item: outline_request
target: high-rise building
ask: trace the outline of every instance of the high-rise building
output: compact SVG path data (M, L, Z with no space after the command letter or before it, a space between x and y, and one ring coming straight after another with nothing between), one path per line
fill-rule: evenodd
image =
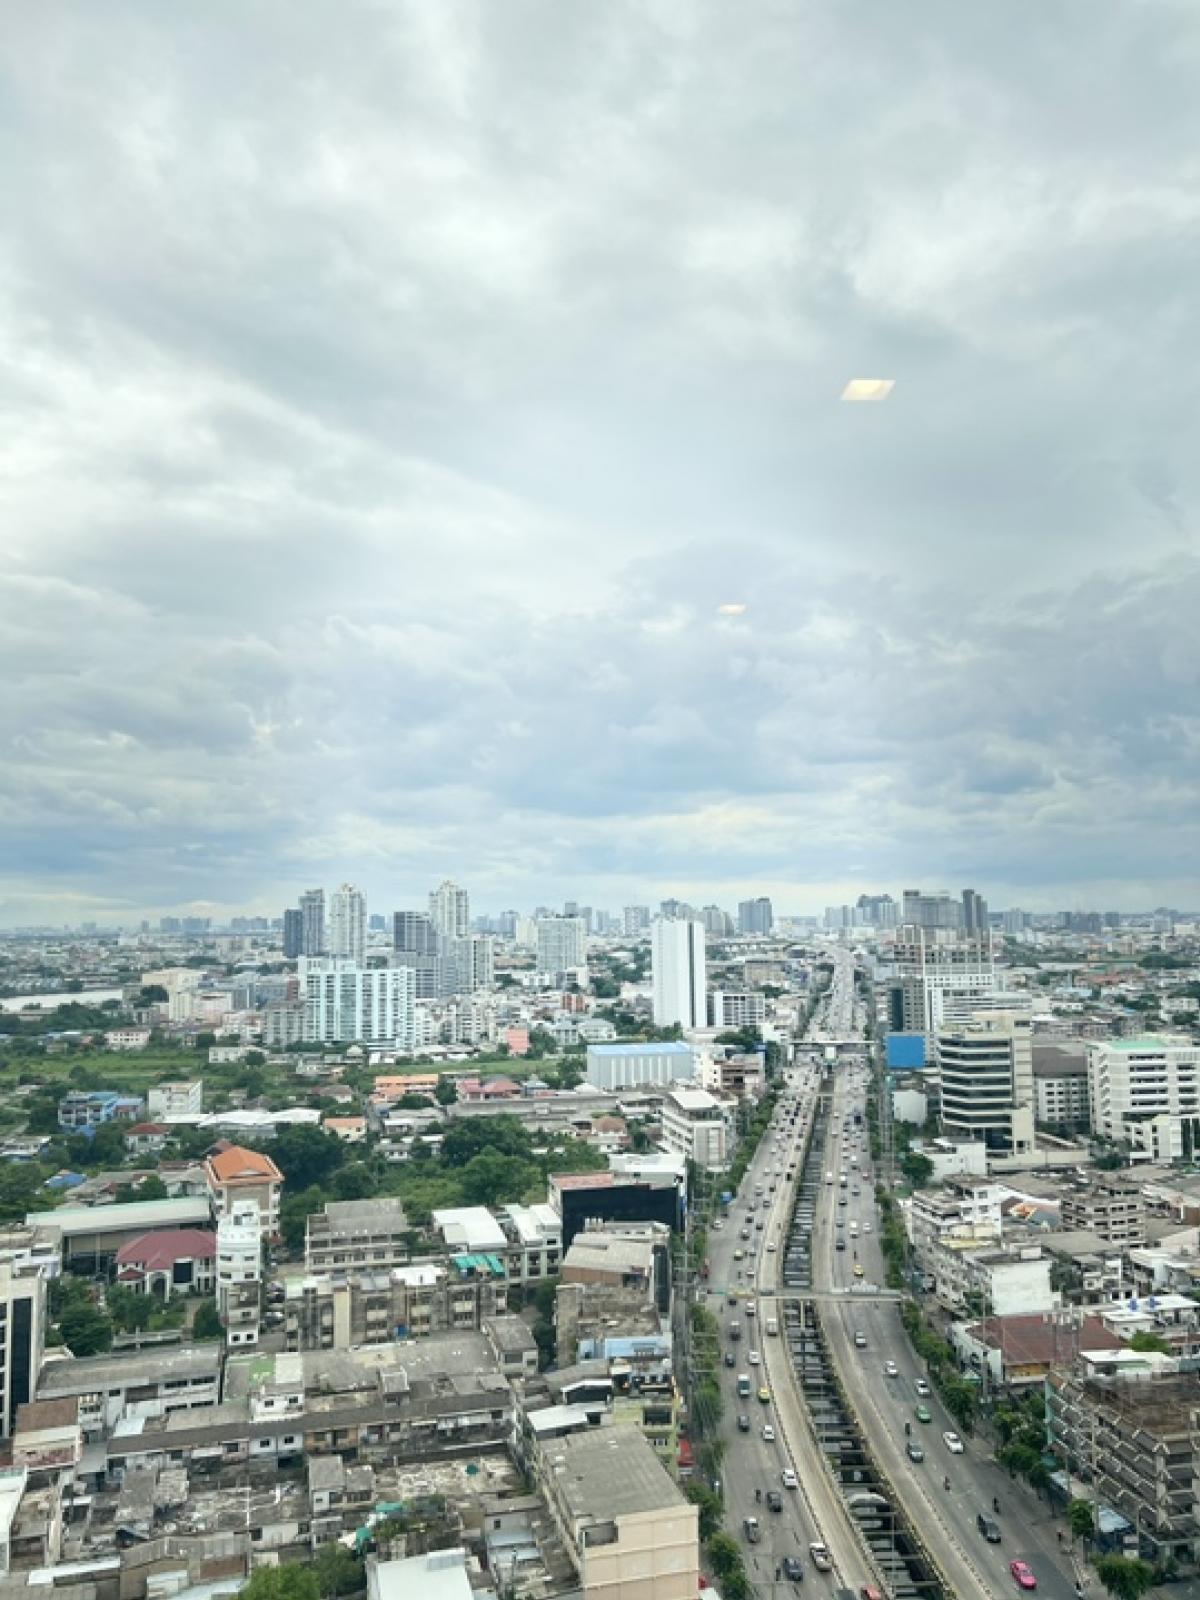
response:
M1031 1016L997 1013L983 1015L969 1024L938 1032L937 1058L940 1075L942 1131L948 1138L982 1140L992 1152L1022 1154L1034 1149L1035 1094L1032 1060Z
M861 895L856 903L856 909L859 914L858 920L863 924L883 928L892 928L898 926L899 916L899 908L890 894L885 893L877 895Z
M474 993L492 987L494 979L494 946L492 936L471 934L465 937L445 937L440 939L441 993L444 997Z
M989 916L987 903L974 889L968 888L962 891L962 925L965 932L969 934L987 933L989 926Z
M705 941L703 923L692 918L681 919L665 917L656 918L652 926L652 964L654 1021L658 1027L679 1024L688 1030L707 1027Z
M706 935L716 939L723 939L735 932L733 920L720 906L710 905L703 908L701 916Z
M396 911L393 916L393 947L395 951L425 956L436 954L437 948L437 938L432 919L427 912L411 911Z
M300 902L303 929L301 954L305 956L318 956L325 953L325 898L323 889L316 889L305 892L301 897Z
M1003 913L1002 920L1003 933L1008 936L1019 937L1030 925L1030 914L1019 908L1010 908Z
M414 1030L414 977L408 966L370 967L343 959L330 957L305 959L301 971L305 1003L305 1039L321 1043L377 1042L412 1048Z
M651 919L649 907L642 905L628 905L623 908L622 919L623 933L625 937L634 937L648 930L651 923Z
M903 891L901 921L903 925L909 925L928 930L957 930L963 927L963 908L960 902L944 892L927 894L918 889L907 889Z
M330 955L361 964L365 955L366 933L366 904L364 895L354 885L344 884L331 896L328 938Z
M450 880L446 880L429 896L429 914L435 930L441 937L464 938L470 933L469 893Z
M544 974L555 974L586 967L586 931L583 919L577 916L552 916L539 919L537 925L538 971Z
M893 954L899 975L891 993L891 1024L894 1031L933 1034L942 1026L946 996L992 995L997 988L990 936L941 933L908 924L900 929Z
M303 933L304 925L303 912L297 908L287 908L283 915L283 954L286 959L295 959L304 953Z
M1097 1042L1087 1047L1092 1130L1113 1141L1142 1145L1140 1124L1152 1124L1162 1117L1166 1136L1159 1141L1171 1160L1200 1153L1195 1126L1200 1116L1200 1048L1188 1036L1154 1035Z
M0 1436L11 1437L18 1407L33 1400L42 1363L45 1341L47 1286L39 1266L23 1267L12 1261L0 1261Z
M741 935L762 936L769 936L773 929L773 913L771 900L765 896L741 902L738 908L738 930Z

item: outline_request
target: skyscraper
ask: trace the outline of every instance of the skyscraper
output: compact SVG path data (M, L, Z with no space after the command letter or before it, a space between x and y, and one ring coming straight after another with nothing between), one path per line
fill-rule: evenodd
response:
M300 909L302 917L302 955L315 956L325 953L325 915L324 892L321 888L303 893L300 900Z
M974 889L968 888L962 891L962 911L964 931L970 934L987 932L989 927L987 902Z
M366 905L364 896L354 885L344 884L331 896L328 949L331 955L360 963L364 960L366 937Z
M624 907L622 918L624 937L633 937L645 931L649 928L651 920L649 907L641 905L629 905Z
M423 956L435 954L437 949L437 939L432 919L428 913L416 911L396 911L393 916L393 947L398 952L405 952Z
M297 908L286 908L283 915L283 954L286 959L294 959L303 954L303 913Z
M697 920L659 917L652 924L652 964L654 1021L658 1027L679 1023L685 1028L703 1028L707 1026L705 944L703 923Z
M583 918L576 916L552 916L539 919L537 925L538 957L538 971L544 974L555 974L586 966L586 932Z
M773 913L771 901L766 896L739 903L738 914L738 932L743 935L770 935L773 928Z
M451 880L446 880L429 896L429 914L435 930L441 937L465 938L470 932L469 894Z

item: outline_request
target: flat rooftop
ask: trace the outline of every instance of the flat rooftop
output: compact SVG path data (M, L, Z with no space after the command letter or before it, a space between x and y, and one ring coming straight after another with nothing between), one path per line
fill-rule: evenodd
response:
M681 1507L684 1497L643 1435L634 1428L609 1427L555 1441L546 1452L551 1471L561 1463L564 1469L556 1478L563 1498L573 1518L607 1521L620 1516Z
M119 1232L131 1233L146 1232L159 1228L175 1229L211 1219L211 1208L208 1195L194 1197L90 1206L64 1206L53 1210L27 1213L25 1220L27 1225L58 1231L64 1238L92 1233Z
M668 1041L659 1043L645 1042L590 1044L587 1054L602 1057L658 1057L664 1055L693 1058L696 1052L694 1046L678 1041Z
M80 1394L131 1383L153 1382L168 1379L193 1379L215 1378L220 1369L221 1345L214 1343L142 1348L126 1352L71 1359L48 1360L44 1366L37 1385L39 1398Z

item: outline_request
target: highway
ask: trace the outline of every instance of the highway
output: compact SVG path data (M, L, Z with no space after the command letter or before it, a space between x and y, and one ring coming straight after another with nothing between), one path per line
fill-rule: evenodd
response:
M823 1165L834 1181L823 1185L818 1203L813 1282L818 1289L836 1292L817 1296L828 1343L879 1466L891 1481L911 1525L921 1531L958 1596L1012 1596L1020 1592L1008 1569L1013 1558L1026 1561L1036 1576L1039 1592L1056 1600L1075 1600L1075 1575L1068 1551L1060 1546L1045 1506L990 1461L986 1448L965 1437L963 1454L951 1453L942 1438L945 1430L958 1431L935 1394L919 1396L915 1382L927 1376L904 1333L896 1300L872 1301L865 1286L884 1284L885 1270L878 1240L874 1179L857 1176L871 1162L865 1120L868 1075L865 1063L840 1069L835 1080L829 1143ZM1000 1502L1001 1543L988 1544L975 1523L978 1512L991 1515L994 1496ZM906 1454L905 1422L926 1456L922 1463L911 1463ZM924 1403L933 1417L928 1425L916 1420L916 1405ZM845 963L835 966L834 988L845 982ZM843 999L838 1009L839 1027L849 1008ZM866 1348L856 1347L855 1333L865 1334ZM895 1362L896 1377L885 1375L887 1362ZM862 1128L852 1122L856 1110L864 1114ZM847 1244L841 1253L834 1248L839 1235ZM853 1275L856 1260L864 1272L860 1280ZM847 1172L847 1189L840 1188L841 1172Z

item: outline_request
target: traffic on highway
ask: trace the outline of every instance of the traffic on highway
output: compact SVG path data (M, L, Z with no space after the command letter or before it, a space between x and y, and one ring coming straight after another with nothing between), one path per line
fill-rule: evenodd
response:
M747 1573L768 1594L818 1578L837 1596L913 1595L1008 1596L1032 1586L1056 1600L1075 1600L1077 1577L1031 1497L1002 1473L975 1442L961 1436L921 1369L899 1318L899 1295L885 1287L866 1111L870 1073L851 951L834 951L832 981L786 1079L773 1119L739 1188L711 1236L707 1300L720 1328L725 1406L723 1484L727 1528L742 1540ZM842 1418L825 1369L835 1370L854 1415Z

